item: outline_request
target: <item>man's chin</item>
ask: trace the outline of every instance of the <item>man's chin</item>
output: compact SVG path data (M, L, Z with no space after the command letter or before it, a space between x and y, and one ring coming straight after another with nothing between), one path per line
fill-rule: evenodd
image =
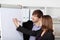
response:
M34 23L37 21L30 20Z
M33 21L31 22L35 23L37 22Z

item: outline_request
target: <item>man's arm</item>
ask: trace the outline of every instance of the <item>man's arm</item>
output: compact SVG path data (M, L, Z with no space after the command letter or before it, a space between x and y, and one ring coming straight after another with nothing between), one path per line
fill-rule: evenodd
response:
M25 28L22 26L22 28L19 24L19 28L18 26L17 31L21 32L25 34L33 36L37 36L40 32L40 30L35 31L29 30Z
M28 35L35 36L41 31L37 30L39 31L35 31L29 30L27 29L22 26L21 28L21 25L19 23L19 19L18 21L16 17L14 20L13 18L13 21L17 28L17 31L19 31L23 33Z
M22 21L20 21L16 18L14 18L13 21L16 27L19 27L20 24L18 24Z

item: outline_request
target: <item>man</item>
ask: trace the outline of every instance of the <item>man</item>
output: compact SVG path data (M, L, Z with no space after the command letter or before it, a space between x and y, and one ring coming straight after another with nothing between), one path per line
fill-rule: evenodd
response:
M41 28L42 24L42 20L43 12L40 10L35 10L32 15L32 21L28 20L30 21L24 22L22 26L27 29L29 30L36 31L37 31ZM35 40L35 37L34 36L26 35L28 34L23 34L23 36L24 40ZM13 21L17 28L19 28L20 23L19 25L19 19L18 21L16 17L14 20L13 18Z

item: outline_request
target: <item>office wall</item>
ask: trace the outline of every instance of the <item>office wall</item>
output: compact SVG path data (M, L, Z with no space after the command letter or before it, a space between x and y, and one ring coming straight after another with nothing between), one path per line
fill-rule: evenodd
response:
M13 9L9 8L0 8L1 20L2 33L2 37L1 35L2 39L3 40L23 40L23 33L19 32L16 30L16 26L14 24L12 19L14 18L18 18L16 19L23 21L21 22L25 21L24 22L28 20L29 18L29 9L17 9L11 8Z
M0 0L0 3L3 4L11 4L18 5L27 6L31 6L42 7L40 6L47 7L60 7L60 0L56 1L58 0Z

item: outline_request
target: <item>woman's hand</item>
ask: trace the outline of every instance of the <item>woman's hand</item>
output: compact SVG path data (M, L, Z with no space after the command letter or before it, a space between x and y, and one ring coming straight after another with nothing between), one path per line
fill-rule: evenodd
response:
M20 27L19 26L21 22L21 20L20 22L17 18L13 18L13 21L16 26L16 27Z

